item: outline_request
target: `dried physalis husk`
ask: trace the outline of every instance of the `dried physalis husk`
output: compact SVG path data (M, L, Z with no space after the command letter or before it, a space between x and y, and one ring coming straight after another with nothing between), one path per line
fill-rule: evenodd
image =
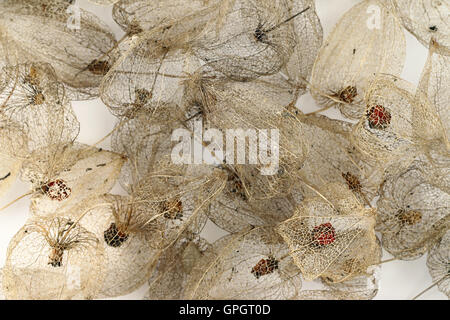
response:
M447 297L450 297L450 273L449 269L450 263L450 231L447 230L444 236L432 246L428 254L427 263L428 268L431 275L434 283L436 283L440 291L447 295Z
M134 202L132 198L107 194L78 205L90 209L83 219L83 225L99 239L100 244L104 249L104 257L103 280L100 291L96 294L95 298L116 297L130 293L145 283L149 278L160 252L152 248L146 233L149 229L145 227L146 217L134 210Z
M156 248L166 248L176 241L185 230L197 234L201 232L207 220L206 211L210 202L220 194L226 183L226 177L221 171L208 166L192 166L176 165L171 163L170 159L160 161L132 191L132 195L137 203L136 210L145 212L149 227L153 228L149 236L150 245Z
M186 233L181 236L179 240L163 252L158 261L153 273L148 281L149 287L148 292L144 298L147 300L178 300L183 297L187 279L197 261L202 258L204 252L210 248L210 244L205 240L197 235Z
M292 54L286 64L280 71L287 77L286 82L293 83L297 91L296 93L297 97L301 95L306 91L307 81L309 81L310 75L319 50L322 45L323 37L323 30L318 16L315 9L315 3L311 0L289 0L291 16L309 7L309 9L291 21L294 25L295 41L296 45Z
M311 79L311 94L321 107L338 107L343 114L347 117L355 119L359 118L365 111L363 99L371 79L378 73L384 73L399 75L403 68L406 46L403 30L397 19L392 13L393 9L388 1L370 0L365 0L352 8L343 16L322 46L313 68Z
M370 85L366 93L365 101L366 109L365 113L354 127L351 137L354 146L369 157L376 160L386 160L398 157L413 156L432 143L440 141L444 138L444 132L442 124L425 95L417 92L413 86L404 80L388 75L379 75Z
M176 106L170 104L160 105L152 112L140 109L133 118L118 124L118 129L114 131L112 138L112 150L126 156L128 160L123 166L119 180L122 186L127 192L131 192L132 186L140 181L162 156L167 156L171 152L173 144L171 140L172 130L181 125L175 126L175 122Z
M7 299L93 299L101 287L104 264L103 249L95 235L88 231L77 221L68 219L64 217L54 217L52 218L31 220L14 236L8 247L6 264L3 270L3 289Z
M405 260L417 259L426 252L432 243L443 234L450 225L449 213L450 195L446 192L428 183L424 177L421 168L424 164L416 160L407 170L402 170L393 174L388 174L382 188L380 197L377 203L379 220L378 227L381 231L383 247L397 258Z
M3 70L3 68L8 66L15 65L18 63L17 51L14 45L7 36L1 27L0 30L0 70ZM6 73L0 72L0 92L3 91L4 86L5 86L9 83L10 79Z
M338 182L346 184L363 203L369 204L377 194L380 185L384 176L384 164L371 161L352 146L349 138L352 128L350 123L338 120L333 120L324 116L314 115L315 116L298 117L303 124L304 139L308 142L309 151L303 167L301 170L301 174L308 183L316 186L320 186L327 182ZM304 194L314 195L314 191L303 185L302 192Z
M379 257L375 254L379 249L374 230L375 222L374 210L364 208L359 202L355 196L345 185L332 184L327 186L320 194L314 197L305 198L296 211L293 217L283 222L277 227L277 231L289 245L291 255L296 263L300 268L305 279L312 280L322 276L333 282L338 282L353 278L365 273L368 266L379 263Z
M208 216L210 220L221 228L231 233L239 232L250 226L263 226L274 225L290 217L295 207L296 203L290 196L278 197L253 201L248 198L245 187L238 175L231 167L223 167L228 177L226 186L218 197L211 202L208 209Z
M289 254L289 249L280 237L270 228L257 227L237 234L226 236L212 244L212 250L207 250L191 271L185 291L184 299L252 299L256 300L269 299L295 299L301 287L300 271L293 262Z
M114 62L116 42L114 36L107 26L93 14L80 8L71 6L68 1L60 0L6 0L1 3L0 25L20 53L22 61L38 61L50 63L55 69L57 76L66 86L69 98L75 100L92 98L98 95L98 86L102 78L108 71Z
M303 13L308 8L302 8L300 12L291 13L288 1L282 0L271 1L265 0L242 0L230 2L226 9L221 12L221 19L216 23L212 23L195 42L193 48L195 54L203 60L209 66L236 81L246 81L277 73L286 64L293 52L296 45L296 37L292 20Z
M223 133L222 145L217 148L223 150L224 162L228 165L232 165L243 184L248 197L255 200L271 198L288 193L293 184L298 178L297 173L306 157L308 151L302 133L302 124L295 118L286 113L284 107L264 98L264 92L257 92L246 86L242 86L238 83L225 83L211 81L207 86L200 87L205 101L209 101L208 109L204 115L213 128L217 128Z
M123 155L85 145L78 144L66 149L55 159L56 163L41 161L41 153L33 153L31 159L24 162L22 170L22 179L31 183L33 196L32 199L31 212L35 215L51 215L58 210L67 210L79 204L86 199L106 193L114 186L123 164L126 160Z
M439 117L445 129L447 142L450 137L450 109L447 107L450 100L450 48L445 48L432 39L429 48L429 52L428 59L422 73L418 88L420 94L424 92L427 96Z
M441 46L450 49L450 29L448 23L450 6L450 2L447 0L418 0L414 1L406 0L393 0L398 15L399 15L405 28L415 36L427 48L432 38Z
M428 183L439 188L444 191L450 194L450 158L446 149L442 147L442 144L437 144L435 145L430 145L427 153L425 153L418 155L417 160L421 162L421 165L417 168L421 170L423 179Z
M27 147L28 140L26 134L23 132L22 127L8 119L3 119L0 115L0 197L8 190L19 174L22 162L27 155L28 145Z
M180 81L186 79L184 71L190 60L194 58L184 52L186 42L178 35L166 35L170 30L159 28L142 35L118 61L102 81L100 88L102 100L115 116L132 118L140 109L152 113L158 108L159 104L175 101Z
M207 1L199 0L193 0L189 1L181 0L158 0L154 1L140 0L120 0L114 5L112 13L114 19L127 34L131 35L139 33L143 31L148 31L162 25L170 26L175 21L182 21L187 31L194 25L193 21L200 18L210 12L212 6L214 10L218 5L218 1L214 0Z
M37 149L48 148L48 152L39 160L48 161L54 158L76 139L79 133L80 125L70 104L66 98L63 85L57 81L53 68L49 64L41 63L26 63L14 66L6 67L2 70L5 74L11 75L9 83L0 93L0 112L7 118L22 125L28 139L28 152L31 153Z
M367 273L345 281L337 283L329 282L325 279L321 279L326 288L317 290L305 290L300 292L298 298L300 300L368 300L373 299L378 292L378 288L379 266L372 266L368 268ZM381 248L379 251L381 256Z

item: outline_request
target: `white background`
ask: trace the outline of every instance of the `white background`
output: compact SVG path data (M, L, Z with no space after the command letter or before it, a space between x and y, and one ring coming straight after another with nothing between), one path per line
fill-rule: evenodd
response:
M426 255L416 261L394 261L383 264L381 269L380 286L379 292L375 299L410 299L430 285L432 281L426 266ZM91 144L98 141L113 129L116 119L108 110L99 99L83 102L73 102L74 110L81 124L81 129L78 140L83 143ZM24 225L28 214L29 198L25 198L0 213L0 266L4 265L8 243L15 233ZM427 57L427 50L415 38L405 31L407 42L407 54L405 67L402 77L412 83L417 84ZM322 23L325 38L342 15L361 0L316 0L317 11ZM81 7L97 14L109 25L116 34L118 39L124 34L111 18L111 6L103 7L94 5L85 0L76 1ZM28 186L24 183L17 181L10 192L0 200L0 207L5 204L28 191ZM211 242L226 234L214 225L208 222L203 235ZM319 109L309 95L305 95L297 102L302 110L307 112ZM446 296L434 287L419 299L446 299ZM133 293L116 299L140 299L146 294L146 284ZM99 145L107 150L110 146L110 140L108 139ZM111 192L124 194L120 187L116 186ZM332 117L340 117L336 111L325 113ZM383 261L393 257L384 251Z

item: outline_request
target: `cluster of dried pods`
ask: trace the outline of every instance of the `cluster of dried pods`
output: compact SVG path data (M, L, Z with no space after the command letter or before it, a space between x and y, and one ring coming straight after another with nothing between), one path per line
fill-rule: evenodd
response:
M67 28L72 0L4 0L0 2L0 193L5 193L17 177L30 184L31 201L29 219L11 240L1 275L1 294L8 299L93 299L125 295L148 282L148 299L371 299L376 295L382 247L397 259L410 260L428 254L428 267L437 287L448 296L450 292L449 245L449 60L448 0L363 0L345 13L326 40L322 40L322 28L312 0L97 0L93 3L113 6L112 15L126 35L117 41L107 26L93 14L81 9L79 30ZM279 163L273 175L262 174L267 164L177 164L172 161L172 132L180 127L194 135L198 122L204 128L258 130L279 129ZM69 102L99 97L119 121L112 133L112 152L76 142L80 126ZM406 55L404 27L430 50L418 88L399 78ZM299 96L309 92L322 110L337 108L348 121L335 120L316 113L305 114L295 106ZM227 232L226 236L210 244L200 235L208 219ZM121 196L108 193L118 180L128 195Z

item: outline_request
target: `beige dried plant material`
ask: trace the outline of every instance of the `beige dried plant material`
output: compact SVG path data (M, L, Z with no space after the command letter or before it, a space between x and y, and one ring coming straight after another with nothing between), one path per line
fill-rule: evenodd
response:
M322 276L333 282L340 282L351 279L365 273L368 266L379 263L379 257L375 254L379 249L374 230L375 222L375 212L371 209L365 209L352 192L345 186L337 184L331 184L325 188L323 193L315 197L305 198L296 211L293 217L283 222L277 227L277 231L289 245L291 255L296 263L300 268L305 279L312 280Z
M427 265L430 273L432 277L434 283L436 283L440 291L447 295L447 297L450 297L450 277L449 273L450 253L450 233L448 229L444 236L432 246L429 252L427 260Z
M0 111L3 116L12 121L21 125L28 137L28 149L30 153L39 148L53 148L47 155L53 157L74 141L78 135L80 125L71 106L66 97L64 87L57 79L54 70L48 63L26 63L13 66L5 67L2 71L9 79L8 83L0 93ZM46 161L46 158L40 160Z
M446 48L438 44L435 40L431 40L429 48L429 53L427 61L422 73L418 88L419 94L423 93L426 94L439 117L445 129L447 144L450 136L450 111L448 107L450 100L450 89L449 85L450 81L450 48Z
M168 160L163 160L134 188L131 193L138 212L143 211L147 219L146 226L152 230L149 234L151 246L162 249L166 248L172 244L186 231L196 234L200 233L207 220L206 211L210 202L222 192L226 182L226 176L220 171L208 166L188 167L181 165L174 165Z
M31 183L32 202L31 209L32 214L40 216L45 215L52 215L57 211L61 211L68 210L88 199L108 192L114 185L120 172L122 166L126 160L123 155L85 145L77 144L67 148L55 158L53 163L44 161L43 155L39 152L32 154L31 158L23 163L21 179ZM48 148L43 151L47 152Z
M415 36L424 46L428 47L432 38L441 46L450 49L450 28L448 23L450 11L450 2L447 0L418 0L414 1L404 0L393 0L397 12L405 28Z
M129 34L134 34L153 29L163 25L169 25L175 21L182 20L186 25L186 30L191 27L191 21L199 18L211 10L210 7L218 7L218 1L214 0L194 0L190 1L178 0L158 0L154 1L138 0L120 0L115 3L112 12L114 20L120 25L123 30Z
M306 92L307 83L310 79L311 72L319 50L322 45L323 37L323 32L321 24L315 8L315 2L312 0L289 0L291 16L309 7L309 9L292 20L294 27L296 45L293 52L285 66L282 68L281 73L286 76L281 82L289 82L295 89L297 98Z
M295 299L301 287L300 271L295 265L289 255L289 249L280 237L270 228L257 227L234 235L227 236L215 242L211 250L207 251L194 267L189 277L185 291L185 299L255 299L259 300L272 299Z
M210 205L208 209L208 218L222 229L232 233L240 232L250 226L265 226L277 224L291 216L296 204L295 200L289 195L260 200L250 200L238 175L229 168L225 167L228 176L226 186L222 192Z
M112 138L112 149L117 152L126 156L128 160L123 166L119 180L122 186L127 192L131 192L131 188L146 176L146 175L161 158L170 154L172 150L173 144L171 140L172 131L182 124L177 123L177 107L171 104L159 105L152 113L142 109L136 113L134 117L118 124L118 128L114 132Z
M88 231L77 221L61 217L31 220L14 236L9 245L7 253L7 260L3 272L3 289L7 299L92 299L101 287L103 272L103 249L95 235Z
M333 120L324 116L316 115L299 117L304 126L304 139L308 142L309 152L301 172L306 183L317 187L329 182L339 182L347 185L359 199L364 204L369 205L374 197L378 194L378 190L384 178L384 163L372 161L359 152L350 142L350 134L353 126L350 123L338 120ZM307 186L300 184L303 194L308 195L315 195L314 191Z
M197 235L186 233L172 246L164 251L160 257L153 273L148 281L149 287L148 292L144 298L147 300L177 300L182 299L187 279L194 266L203 255L206 250L210 249L210 244L205 240Z
M347 11L330 34L320 50L314 65L311 77L311 93L318 105L325 108L336 107L347 117L357 119L365 112L364 97L373 76L378 73L385 73L398 75L402 72L406 51L406 43L402 27L397 18L393 14L393 9L388 1L365 0Z
M232 1L223 13L221 24L210 24L193 46L194 53L209 66L233 80L246 81L260 77L277 73L286 64L293 53L297 40L292 20L312 8L309 7L301 8L299 12L291 13L290 8L290 3L284 0L268 1L240 0L242 1Z
M243 86L239 83L231 83L206 77L192 78L191 90L198 93L194 101L198 101L203 119L212 127L220 130L228 135L233 130L241 130L237 139L232 137L223 139L224 163L230 164L239 177L242 183L248 198L257 200L275 197L289 192L306 157L308 150L302 132L302 124L286 112L284 106L274 103L271 99L266 99L263 92L258 92L247 86ZM243 141L239 143L245 150L246 159L239 159L235 154L231 163L231 154L226 158L227 143L232 142L232 138L236 141L242 140L251 134L258 135L259 146L258 153L254 150L257 145L255 141L248 142ZM275 146L274 152L278 152L278 163L274 163L273 159L276 154L272 152L271 146ZM278 146L274 145L278 138ZM252 159L247 155L253 155ZM264 145L267 149L265 153Z
M103 280L101 287L95 298L117 297L130 293L145 283L149 278L160 252L151 247L150 239L145 232L145 218L143 214L136 214L132 198L107 194L94 199L86 203L78 203L82 207L91 208L82 220L87 229L95 235L104 249L104 267L102 276Z
M61 0L7 0L1 3L0 28L4 31L20 53L22 61L36 61L50 63L55 70L58 77L66 86L70 99L78 100L92 98L98 95L98 86L102 78L113 64L116 44L114 36L107 26L93 14L80 8L79 29L75 28L71 29L70 22L77 18L72 16L69 9L70 2Z
M23 132L22 127L8 119L4 119L0 116L0 192L0 198L9 189L16 179L20 171L22 163L22 159L26 156L28 148L27 144L28 140L26 134Z
M377 227L381 230L383 247L397 258L405 260L417 259L426 252L435 240L441 236L449 227L450 221L449 217L450 194L428 183L424 177L421 168L424 164L417 160L407 169L386 177L379 200L377 202L379 223Z
M117 62L102 81L100 88L102 100L115 116L132 118L139 110L144 110L150 113L155 111L161 103L177 102L176 96L179 92L180 81L186 79L185 69L191 64L196 64L196 58L192 62L193 57L185 53L187 43L184 35L173 32L172 28L166 29L160 28L144 33Z
M431 144L441 141L445 138L442 124L425 95L416 91L412 85L401 79L388 75L382 75L372 82L366 93L365 102L366 107L365 113L354 127L352 134L352 142L356 148L369 157L378 160L384 160L401 157L406 155L413 156Z
M326 280L322 279L323 284L326 286L326 289L314 290L305 290L300 292L298 299L301 300L372 300L378 292L378 276L379 270L374 270L376 267L370 267L366 275L358 276L352 279L338 283L328 283ZM380 254L381 256L381 249Z

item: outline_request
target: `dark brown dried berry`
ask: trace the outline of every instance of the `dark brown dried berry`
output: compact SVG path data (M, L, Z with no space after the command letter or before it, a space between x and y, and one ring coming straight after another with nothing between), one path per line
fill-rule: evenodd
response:
M104 239L107 244L108 245L112 247L119 247L128 239L128 235L120 231L117 227L115 223L111 223L110 227L105 231L104 232Z

